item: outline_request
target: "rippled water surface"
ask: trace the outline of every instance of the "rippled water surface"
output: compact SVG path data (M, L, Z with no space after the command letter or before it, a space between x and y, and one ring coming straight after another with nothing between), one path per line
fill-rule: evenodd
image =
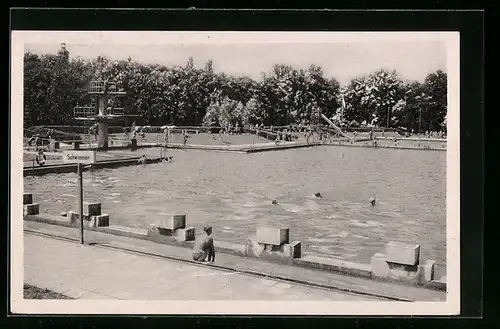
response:
M172 213L186 213L188 224L199 229L205 224L212 224L216 239L240 243L255 233L258 224L286 226L291 229L291 239L302 241L305 252L327 255L348 260L368 263L373 253L382 252L386 242L395 240L418 243L421 247L422 259L435 259L438 265L437 274L445 274L446 252L445 230L446 218L446 152L339 147L320 147L248 154L240 154L198 151L168 151L175 157L173 162L101 170L84 173L85 200L102 202L103 212L110 214L112 223L136 227L147 227L151 222L161 220L162 215ZM43 212L56 213L77 208L76 202L77 188L76 173L24 178L24 190L33 193ZM151 149L140 153L158 156L159 151ZM373 208L368 200L373 196L378 201ZM315 192L321 192L323 199L314 198ZM279 202L276 206L271 203L274 198Z

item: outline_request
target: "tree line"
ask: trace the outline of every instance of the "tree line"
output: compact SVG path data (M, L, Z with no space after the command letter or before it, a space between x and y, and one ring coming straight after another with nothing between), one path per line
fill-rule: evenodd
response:
M311 114L318 110L339 124L345 126L367 126L401 128L416 131L445 131L447 106L447 74L439 70L428 75L423 82L402 80L396 71L382 69L365 76L355 78L343 89L336 79L326 77L321 67L312 64L306 69L296 69L289 65L276 64L257 81L245 76L233 76L223 73L214 73L212 61L206 62L203 68L196 68L191 57L184 66L167 66L156 64L143 64L129 59L125 61L113 61L104 57L88 60L60 55L24 53L24 126L73 124L73 107L91 104L87 92L90 81L98 79L115 81L129 96L116 105L125 108L125 114L139 115L144 123L150 125L245 125L261 124L266 125L310 124L312 119Z

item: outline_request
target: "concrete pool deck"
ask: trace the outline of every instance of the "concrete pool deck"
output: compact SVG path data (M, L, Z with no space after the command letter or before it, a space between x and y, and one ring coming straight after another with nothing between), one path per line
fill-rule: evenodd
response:
M248 153L252 153L266 151L288 149L310 147L321 145L320 143L290 142L282 142L277 145L275 142L269 142L265 143L243 144L227 144L215 145L195 144L169 143L166 149L177 149L196 150L219 151L231 152ZM138 143L137 148L159 148L165 144L152 142L144 142L142 143ZM117 150L130 149L130 145L116 146L110 145L107 150ZM96 145L81 144L79 149L83 150L96 149Z
M388 300L386 298L362 295L310 286L281 280L250 275L236 271L230 271L206 264L197 264L177 261L156 256L148 256L105 247L98 245L81 245L72 241L50 238L26 232L24 239L24 283L41 288L46 288L75 299L162 300L271 300L293 301L297 300L362 301ZM119 273L119 279L110 273Z
M59 162L37 167L23 167L23 176L32 176L43 175L53 173L70 173L77 172L77 163L63 163ZM102 160L95 163L91 164L91 168L94 169L113 168L126 166L143 165L137 161L141 158L138 155L137 157L133 157L109 160ZM158 157L156 158L148 158L148 164L157 163L163 162L163 158ZM83 170L89 170L88 168Z
M424 287L404 285L358 277L338 274L338 273L272 263L262 261L219 252L216 258L216 262L212 267L220 270L233 271L276 280L283 280L291 284L304 284L318 288L326 288L342 292L392 300L415 301L446 301L446 292L424 288ZM179 246L162 244L151 241L113 235L91 230L85 230L85 239L88 243L93 245L141 253L147 255L167 258L191 263L191 249ZM79 229L29 221L24 221L24 231L49 235L69 239L73 241L79 241ZM34 285L37 282L25 282ZM58 255L52 256L57 259Z

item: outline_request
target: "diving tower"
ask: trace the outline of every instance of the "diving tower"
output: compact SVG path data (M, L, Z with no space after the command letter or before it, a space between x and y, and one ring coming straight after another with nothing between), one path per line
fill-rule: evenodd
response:
M117 83L113 81L94 80L90 82L88 93L91 98L91 106L78 106L74 108L74 119L83 121L96 123L98 128L97 147L100 150L106 150L108 147L108 125L124 121L126 116L122 107L114 107L115 100L127 96L127 92L118 87Z

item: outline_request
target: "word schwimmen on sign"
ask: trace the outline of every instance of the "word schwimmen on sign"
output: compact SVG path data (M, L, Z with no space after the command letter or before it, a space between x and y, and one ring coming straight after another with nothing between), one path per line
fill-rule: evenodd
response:
M96 152L94 151L65 151L64 153L63 160L66 162L70 162L89 163L95 163L96 161Z

